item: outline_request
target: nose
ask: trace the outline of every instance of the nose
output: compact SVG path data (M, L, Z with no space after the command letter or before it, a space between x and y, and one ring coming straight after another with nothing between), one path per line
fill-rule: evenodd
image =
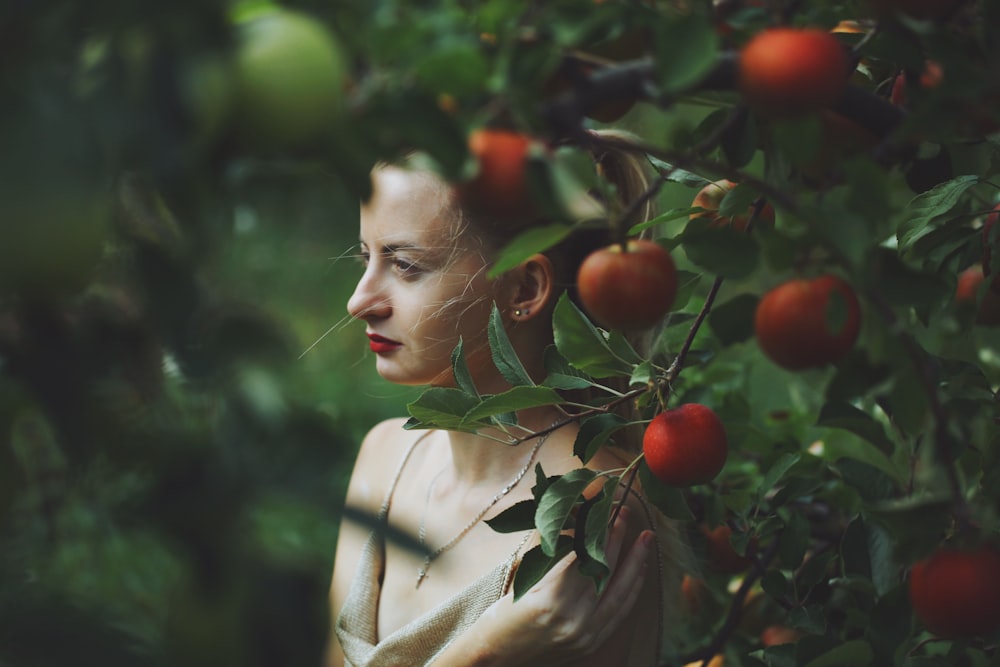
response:
M365 320L387 316L391 310L390 303L387 296L381 288L373 266L369 265L360 279L347 303L347 311L352 318Z

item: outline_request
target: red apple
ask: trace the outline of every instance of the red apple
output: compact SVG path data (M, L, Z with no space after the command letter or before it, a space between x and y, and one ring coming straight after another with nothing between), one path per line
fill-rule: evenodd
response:
M816 28L773 27L759 32L744 46L739 55L739 90L749 104L760 112L772 116L797 116L827 107L835 102L844 90L851 72L850 63L846 49L839 39L827 30Z
M854 290L841 278L827 274L811 279L794 279L781 284L765 294L758 304L755 315L755 331L758 343L765 354L780 366L789 370L798 370L820 367L837 361L849 351L856 341L860 328L860 307ZM835 309L835 300L840 300L840 307ZM838 310L841 316L831 318Z
M580 300L585 310L599 324L613 330L634 330L648 328L659 322L672 306L677 293L677 274L675 264L667 249L652 241L639 239L628 241L624 249L621 244L614 244L592 252L579 267L576 282Z
M507 217L532 215L535 208L526 176L528 153L535 141L532 137L522 133L503 129L481 128L469 133L468 148L477 163L476 173L471 179L457 185L458 198L462 207L475 213Z
M709 220L709 225L713 227L730 226L738 231L745 231L753 209L752 205L745 214L726 217L719 215L718 211L722 201L727 193L737 186L736 182L725 179L711 182L702 187L695 196L692 202L692 207L701 207L704 211L691 213L689 219L693 220L700 218ZM775 220L775 213L773 207L766 202L755 219L754 225L773 227Z
M909 582L909 594L914 611L929 632L948 638L968 637L989 634L1000 628L1000 550L989 544L977 548L965 550L942 547L912 567Z
M662 481L673 486L684 487L707 483L716 477L724 466L728 455L728 441L724 426L714 411L704 405L689 403L660 413L647 425L643 439L643 453L647 464L654 475Z

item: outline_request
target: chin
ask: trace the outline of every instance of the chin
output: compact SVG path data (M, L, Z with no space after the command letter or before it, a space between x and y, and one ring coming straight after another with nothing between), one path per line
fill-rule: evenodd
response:
M376 363L376 370L381 378L391 383L403 386L455 386L450 366L446 370L430 371L426 369L408 369L402 368L398 365L379 358Z

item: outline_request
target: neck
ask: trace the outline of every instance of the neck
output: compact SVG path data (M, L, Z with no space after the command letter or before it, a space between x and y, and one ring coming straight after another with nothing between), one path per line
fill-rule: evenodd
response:
M510 436L497 428L481 434L447 432L454 478L470 485L505 483L528 463L533 450L542 438L548 438L547 434L531 437L532 433L546 431L559 420L559 414L553 410L541 409L518 415L519 427L512 428ZM519 444L510 444L513 438L520 440Z

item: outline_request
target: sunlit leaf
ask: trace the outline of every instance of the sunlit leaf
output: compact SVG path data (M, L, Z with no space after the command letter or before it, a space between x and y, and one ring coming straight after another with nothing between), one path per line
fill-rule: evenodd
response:
M470 432L475 430L475 426L470 427L466 424L465 415L479 403L478 399L457 388L432 387L426 390L414 401L407 405L408 412L418 422L410 428L438 428Z
M466 421L471 422L479 421L488 416L517 411L540 406L561 404L564 400L553 388L540 386L518 386L499 394L484 397L480 403L468 411L465 417Z

